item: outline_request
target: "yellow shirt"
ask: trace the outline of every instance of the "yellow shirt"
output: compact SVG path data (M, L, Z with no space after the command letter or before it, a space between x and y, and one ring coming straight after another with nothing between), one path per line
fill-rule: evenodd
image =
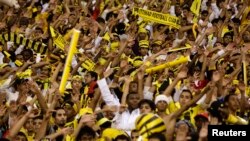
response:
M24 128L21 128L20 132L24 133L27 138L28 141L34 141L35 133L31 134L33 135L28 135L28 131Z
M204 111L201 107L200 105L195 105L197 106L191 107L187 110L182 113L182 114L179 118L180 120L184 120L186 118L184 117L188 117L190 118L190 122L194 125L195 125L195 121L194 117L198 114L204 112ZM178 103L170 102L168 108L169 112L171 113L177 111L179 108L180 110L180 104Z

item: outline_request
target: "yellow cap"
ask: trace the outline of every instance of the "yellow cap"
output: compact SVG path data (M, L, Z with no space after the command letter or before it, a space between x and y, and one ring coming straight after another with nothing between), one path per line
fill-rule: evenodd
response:
M111 51L113 51L117 50L117 49L119 46L119 42L112 42L111 45Z
M6 63L2 63L4 64L0 64L0 69L4 68L5 67L9 65Z
M72 87L71 83L67 83L66 87L64 87L68 90L72 89ZM66 93L67 93L67 92L66 91Z
M32 11L33 13L38 11L38 9L37 8L33 8Z
M107 33L101 38L103 39L109 42L110 42L110 37L108 33Z
M8 59L11 55L6 51L3 51L3 52L6 56Z
M140 40L139 43L139 47L144 48L149 48L149 41L145 40Z
M105 138L106 137L112 140L114 140L117 136L122 135L126 135L127 137L127 134L123 131L118 129L112 128L108 128L104 130L102 134L102 137Z
M233 84L236 85L240 84L239 83L239 80L233 80Z
M90 108L87 107L85 108L80 109L79 114L81 116L87 114L93 114L93 110Z
M105 118L101 118L101 119L97 121L97 125L100 126L106 122L110 122L110 120L104 117Z
M31 76L32 72L32 70L30 69L28 69L23 72L17 72L16 74L19 79L23 79L28 78Z
M99 62L102 66L103 65L107 62L107 60L103 58L99 58Z
M149 136L154 133L161 133L165 131L166 131L166 127L163 120L159 117L153 114L154 113L148 113L150 114L145 114L141 115L137 118L135 123L136 127L136 128L139 132L140 134L143 138L147 138Z
M162 41L158 40L157 40L152 43L160 46L162 45Z
M83 79L82 76L78 75L74 75L72 78L72 80L82 80Z
M140 27L138 32L141 33L147 33L147 30L144 28Z
M133 65L134 67L138 67L142 65L143 63L142 58L138 56L138 57L133 58Z

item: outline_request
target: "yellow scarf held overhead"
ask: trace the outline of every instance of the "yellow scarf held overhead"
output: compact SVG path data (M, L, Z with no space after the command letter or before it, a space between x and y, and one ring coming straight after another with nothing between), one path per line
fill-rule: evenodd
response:
M67 42L62 35L58 32L51 26L50 27L50 32L53 39L53 44L55 45L62 50L66 49L65 48L65 45L69 44Z
M133 13L134 15L138 15L144 19L144 20L158 23L171 26L172 27L179 29L180 27L180 21L178 17L170 15L171 14L165 14L149 10L147 10L140 8L133 8Z
M201 5L201 0L194 0L190 8L191 12L192 12L196 15L194 16L199 16Z
M193 14L194 12L195 17L194 15L193 22L196 23L198 22L198 17L200 13L201 4L201 0L194 0L190 8L190 10Z
M34 41L25 37L24 35L11 32L6 33L2 34L0 36L0 41L3 45L4 44L9 41L11 41L15 43L17 45L22 45L28 48L32 49L36 52L38 52L42 54L45 54L47 51L47 45L39 41Z

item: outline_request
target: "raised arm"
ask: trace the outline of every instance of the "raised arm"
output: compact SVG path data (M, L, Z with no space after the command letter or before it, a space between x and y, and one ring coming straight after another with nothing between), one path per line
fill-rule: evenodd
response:
M9 134L7 138L11 140L13 140L13 139L18 133L28 119L30 115L31 117L32 113L33 110L29 110L26 114L24 114L20 120L17 120L19 121L15 123L14 126L10 129Z
M30 87L30 89L37 97L38 102L41 107L41 108L45 113L47 111L48 107L47 108L47 103L41 92L41 91L36 83L37 82L31 81L28 82L28 83Z
M163 94L167 96L167 97L171 96L171 94L178 82L183 79L187 77L187 73L188 69L187 68L183 68L178 74L176 78L174 80L167 88L164 92Z

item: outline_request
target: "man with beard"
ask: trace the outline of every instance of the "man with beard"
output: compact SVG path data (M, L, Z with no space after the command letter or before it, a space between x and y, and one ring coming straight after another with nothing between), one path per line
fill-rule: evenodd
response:
M59 131L64 128L67 120L67 117L66 112L64 108L58 107L59 108L55 108L55 112L52 115L54 119L54 124L50 129L50 134L57 133L55 132ZM61 140L63 139L63 135L59 135L56 139L57 140Z

